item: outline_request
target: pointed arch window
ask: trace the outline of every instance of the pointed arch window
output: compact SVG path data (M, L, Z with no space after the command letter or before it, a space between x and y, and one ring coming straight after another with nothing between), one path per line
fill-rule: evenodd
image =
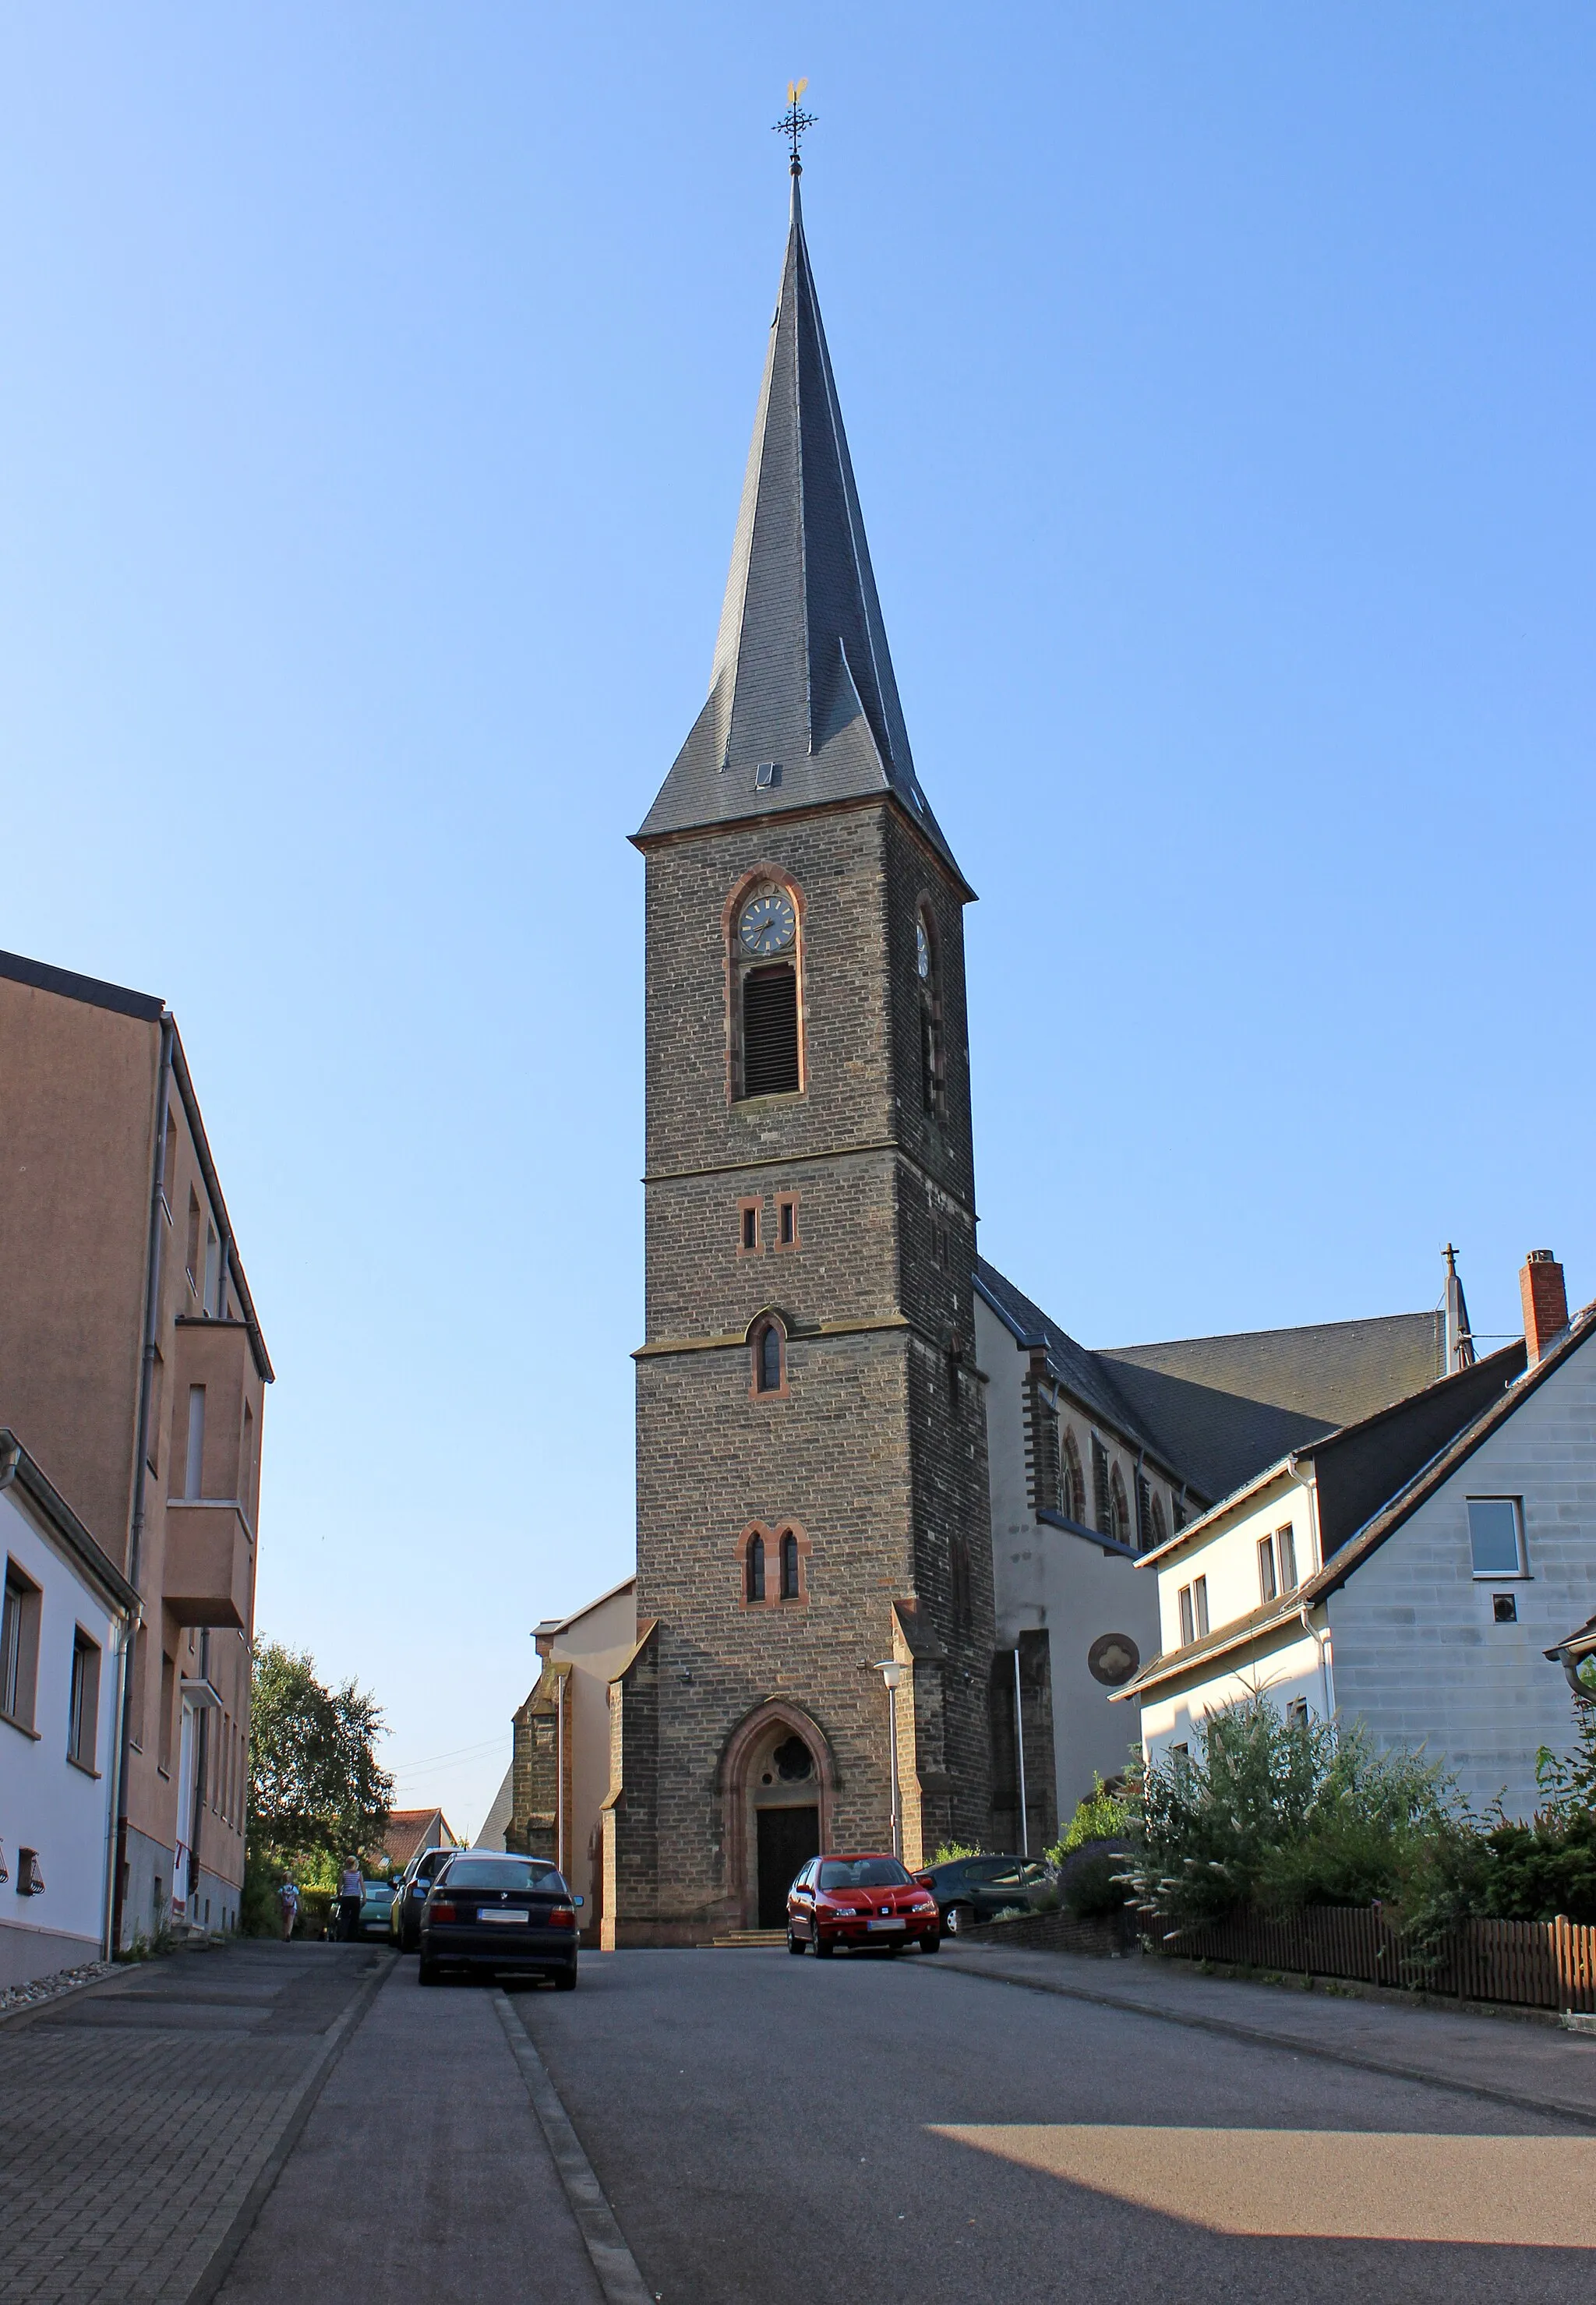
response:
M785 1355L785 1333L779 1322L773 1316L767 1316L757 1327L751 1339L753 1360L753 1391L763 1396L779 1395L786 1391Z
M751 1603L762 1603L765 1599L766 1569L764 1539L757 1532L748 1542L745 1557L745 1599Z
M1132 1539L1131 1517L1125 1484L1119 1466L1116 1463L1112 1467L1109 1486L1110 1511L1110 1535L1119 1544L1130 1546Z
M732 1094L737 1100L798 1093L802 1087L800 965L800 901L795 889L768 878L746 885L734 896L729 910L733 1043L731 1053Z
M782 1532L779 1543L779 1583L780 1598L784 1601L793 1601L800 1598L799 1568L799 1551L796 1535L792 1529Z
M1063 1508L1065 1517L1082 1527L1089 1526L1085 1481L1080 1450L1073 1429L1065 1427L1061 1455Z
M940 986L936 931L927 906L921 905L916 917L916 968L919 988L921 1089L924 1111L938 1119L946 1119L946 1090Z

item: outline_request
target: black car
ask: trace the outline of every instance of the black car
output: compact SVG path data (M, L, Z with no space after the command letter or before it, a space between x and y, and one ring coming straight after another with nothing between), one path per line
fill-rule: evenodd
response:
M565 1991L577 1984L579 1896L573 1898L558 1869L544 1859L471 1850L455 1854L437 1875L420 1911L420 1982L434 1986L446 1967L542 1974Z
M389 1919L390 1933L401 1952L414 1952L419 1948L420 1914L426 1897L441 1866L461 1852L453 1847L431 1847L412 1858L393 1900Z
M991 1919L1000 1912L1040 1908L1055 1884L1047 1866L1011 1855L983 1855L951 1859L917 1874L916 1880L936 1896L945 1931L955 1935L975 1923Z

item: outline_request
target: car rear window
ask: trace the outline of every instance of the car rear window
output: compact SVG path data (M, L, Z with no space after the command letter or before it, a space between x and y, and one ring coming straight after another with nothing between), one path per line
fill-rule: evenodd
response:
M828 1860L820 1866L819 1886L823 1891L887 1888L908 1885L911 1877L903 1865L892 1858L878 1857L846 1860Z
M445 1881L450 1890L543 1890L563 1892L565 1885L556 1867L546 1861L502 1858L455 1859L448 1867Z

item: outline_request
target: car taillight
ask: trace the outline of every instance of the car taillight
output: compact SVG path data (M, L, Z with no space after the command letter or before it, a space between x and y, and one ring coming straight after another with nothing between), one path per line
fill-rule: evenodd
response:
M576 1922L574 1908L553 1908L548 1914L548 1926L555 1927L574 1928Z
M454 1904L448 1902L440 1902L430 1908L430 1917L435 1922L438 1921L454 1923L458 1919L458 1910Z

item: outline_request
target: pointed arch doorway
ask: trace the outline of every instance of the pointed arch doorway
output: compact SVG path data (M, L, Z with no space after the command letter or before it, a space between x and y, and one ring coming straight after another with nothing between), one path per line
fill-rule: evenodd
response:
M745 1718L728 1741L723 1768L727 1833L728 1886L734 1909L743 1928L785 1928L788 1887L801 1867L828 1844L835 1777L828 1744L814 1722L797 1706L775 1699Z

